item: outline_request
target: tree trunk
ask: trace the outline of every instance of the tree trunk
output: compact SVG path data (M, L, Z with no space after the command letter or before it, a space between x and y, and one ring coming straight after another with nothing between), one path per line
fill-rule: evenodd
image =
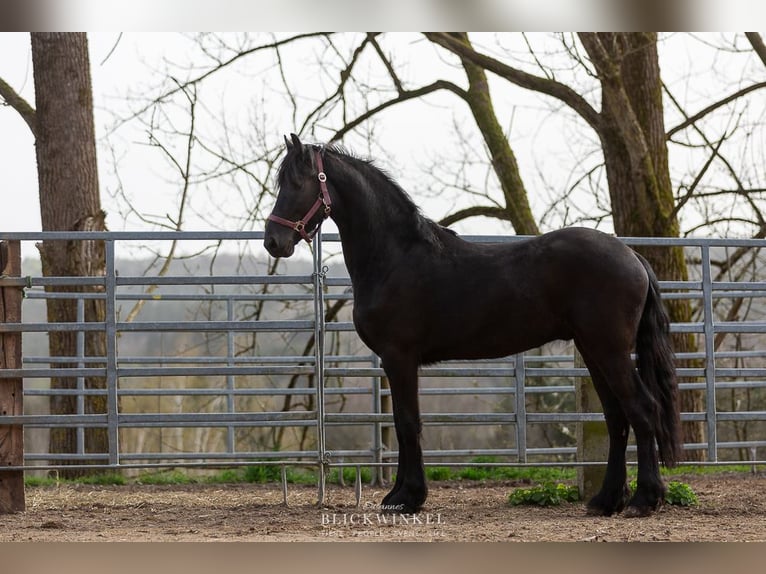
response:
M100 204L97 168L92 92L87 37L81 33L31 33L36 101L36 147L42 226L43 231L105 231L105 216ZM44 276L103 276L105 272L105 254L103 241L46 241L39 246ZM50 357L77 357L76 332L51 332L49 338ZM71 322L77 320L77 302L73 299L47 299L48 322ZM74 428L57 428L51 430L50 453L77 453L77 434ZM106 428L87 428L85 432L84 451L88 453L108 453ZM105 340L103 331L85 333L85 356L90 357L105 357ZM77 412L75 396L53 396L50 404L51 414L73 414ZM105 321L104 299L85 299L85 321ZM106 413L106 396L87 396L85 400L85 413ZM76 377L62 377L51 379L51 387L57 389L76 389ZM104 292L102 287L48 287L47 291L82 292ZM85 389L105 389L104 378L87 378L85 382ZM73 361L57 367L76 367L78 362ZM84 473L68 471L65 475L72 476Z
M656 33L604 34L582 34L581 39L596 69L602 85L602 116L604 123L600 134L604 154L615 231L619 236L679 237L679 225L674 210L675 203L669 173ZM648 260L661 280L687 280L688 273L682 248L642 247L640 251ZM692 311L689 300L666 300L672 323L691 321ZM681 392L681 411L704 411L703 394L698 391ZM688 422L683 425L684 441L688 443L704 443L704 423ZM678 333L673 336L675 352L692 352L697 350L695 335ZM703 451L689 451L686 458L698 460Z
M478 128L487 146L494 171L500 182L504 197L507 216L517 234L524 235L538 235L539 230L531 210L515 156L495 112L485 70L467 59L463 59L462 64L468 77L469 87L464 97L468 104ZM453 35L467 45L471 46L467 33L457 33Z

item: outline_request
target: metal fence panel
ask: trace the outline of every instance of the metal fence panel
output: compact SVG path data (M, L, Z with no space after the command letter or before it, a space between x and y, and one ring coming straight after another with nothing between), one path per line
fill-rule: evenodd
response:
M116 469L259 464L308 464L320 470L320 500L328 467L365 465L379 470L392 465L397 453L391 435L392 418L384 406L390 397L379 361L356 337L348 313L325 320L330 305L352 301L349 278L328 265L323 245L338 243L337 234L318 235L314 241L310 275L229 274L148 276L118 274L117 245L172 240L260 243L263 232L59 233L2 233L0 238L26 241L104 239L108 266L105 277L73 278L31 276L0 279L2 285L23 288L29 297L25 305L42 304L46 299L68 297L81 301L103 297L106 311L104 322L85 322L81 311L76 322L49 323L44 320L0 324L0 331L42 337L55 330L76 333L79 343L76 357L49 357L42 351L24 356L24 368L0 370L0 380L24 376L26 399L43 402L53 395L77 397L77 413L65 415L31 412L21 415L0 415L0 425L23 425L32 433L59 427L78 428L78 453L50 454L44 447L28 449L24 463L12 469L61 469L79 461L97 461L97 466ZM763 463L765 410L762 405L766 376L766 313L761 312L766 285L756 273L739 281L713 275L713 254L725 249L762 249L766 244L761 240L626 238L628 245L683 246L695 262L698 276L686 281L662 281L663 297L694 299L698 312L692 323L671 325L673 332L699 334L701 349L682 358L698 360L698 365L679 369L683 388L705 392L705 410L682 415L684 420L705 422L706 443L685 446L705 451L708 463L733 464L744 451L753 462ZM556 349L540 354L536 351L493 361L442 364L422 369L423 424L429 429L481 428L507 439L504 447L426 444L427 464L473 464L479 455L486 465L578 465L572 446L530 444L540 425L558 425L563 429L580 422L601 419L601 414L569 411L541 412L538 407L547 401L564 403L574 395L574 381L588 372L575 367L571 351ZM120 316L122 306L139 301L205 305L218 311L215 317L173 319L149 316L127 321ZM168 348L151 355L123 350L129 337L159 338L184 337L188 345L215 345L218 352L187 354ZM277 452L257 440L248 442L247 436L282 428L304 437ZM240 337L276 337L286 345L280 352L239 354ZM292 317L243 317L236 309L285 302ZM717 307L737 299L752 302L752 312L744 321L716 317ZM91 427L107 428L108 453L85 453L83 434ZM85 356L84 336L93 331L105 333L107 353L104 357ZM748 406L722 410L718 403L741 390L757 398ZM85 413L85 396L106 395L106 413ZM155 449L128 438L145 429L155 429L160 435ZM50 389L43 384L46 378L78 377L76 389ZM472 405L465 411L432 411L442 398ZM201 437L191 448L173 433L190 428ZM106 389L86 389L87 377L105 377ZM469 237L476 242L519 241L520 237ZM101 286L103 293L75 293L72 287ZM749 346L716 348L728 336ZM735 425L737 431L722 438L723 425ZM127 407L129 400L142 407L134 411ZM242 291L256 284L261 292Z

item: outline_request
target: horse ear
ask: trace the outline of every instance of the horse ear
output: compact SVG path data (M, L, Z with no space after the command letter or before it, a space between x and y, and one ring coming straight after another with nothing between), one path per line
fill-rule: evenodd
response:
M293 150L293 148L297 151L300 158L305 160L308 156L305 152L305 148L303 144L300 140L298 135L291 133L291 143L288 143L288 148Z
M288 139L286 135L283 135L284 139L287 150L289 151L291 150L293 146L292 142Z

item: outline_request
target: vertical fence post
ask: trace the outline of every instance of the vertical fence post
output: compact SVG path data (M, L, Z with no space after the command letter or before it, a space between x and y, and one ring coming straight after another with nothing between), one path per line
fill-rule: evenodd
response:
M227 413L231 415L235 412L235 401L234 397L235 385L235 377L231 374L226 374L226 380L227 396L226 394ZM231 367L235 366L235 348L234 333L230 328L227 332L227 366ZM226 443L227 445L227 452L231 454L235 451L235 426L228 426ZM227 313L227 322L234 322L234 304L232 296L226 299Z
M526 424L527 426L526 407L525 384L525 375L524 354L520 353L515 356L515 408L516 430L516 440L518 459L518 463L527 463L527 458L526 448L527 442Z
M713 316L712 280L710 254L710 245L701 246L702 274L703 281L702 285L703 295L704 317L705 374L706 392L707 453L708 462L717 462L717 418L715 380L715 348Z
M0 513L25 511L24 474L22 470L0 470ZM0 425L0 467L11 466L23 466L24 453L23 436L23 426L19 424ZM0 379L0 416L19 416L23 414L23 377ZM21 351L22 332L2 332L0 336L0 369L22 369ZM22 289L15 287L0 287L0 322L21 323ZM0 243L0 272L1 276L19 277L21 273L20 241L15 240Z
M85 415L85 376L78 376L76 384L77 391L76 404L76 411L77 415ZM85 358L85 332L79 329L76 334L76 345L77 367L81 369L86 367ZM79 455L85 455L85 427L81 424L76 427L76 453ZM79 297L76 301L77 308L76 313L76 321L81 325L85 323L85 300Z
M106 240L105 245L106 264L105 287L105 327L106 349L107 420L107 431L109 452L108 461L110 466L119 466L119 412L118 385L117 340L116 311L116 290L115 245L113 240Z
M322 262L321 233L316 233L313 242L313 279L314 301L314 341L315 363L316 408L317 426L317 450L319 475L318 480L318 505L324 504L325 492L327 456L325 441L325 428L324 347L324 334L325 330L324 317L324 280L326 271Z
M384 484L383 449L382 422L380 420L383 412L382 407L382 377L377 375L372 377L372 410L375 416L375 421L372 427L373 459L374 464L375 462L373 483L380 487ZM376 369L380 368L380 358L375 354L373 354L371 366Z

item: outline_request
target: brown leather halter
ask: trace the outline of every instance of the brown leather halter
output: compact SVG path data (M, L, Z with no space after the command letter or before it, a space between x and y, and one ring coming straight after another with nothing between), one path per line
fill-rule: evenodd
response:
M289 227L300 234L303 239L310 243L320 228L325 219L329 217L331 212L331 199L326 185L327 178L324 172L322 157L319 149L315 149L315 156L318 171L317 178L319 180L320 192L318 197L310 209L302 218L297 221L293 221L274 215L273 213L268 216L268 220ZM313 230L309 232L306 231L306 225L322 206L324 207L323 216L321 220Z

